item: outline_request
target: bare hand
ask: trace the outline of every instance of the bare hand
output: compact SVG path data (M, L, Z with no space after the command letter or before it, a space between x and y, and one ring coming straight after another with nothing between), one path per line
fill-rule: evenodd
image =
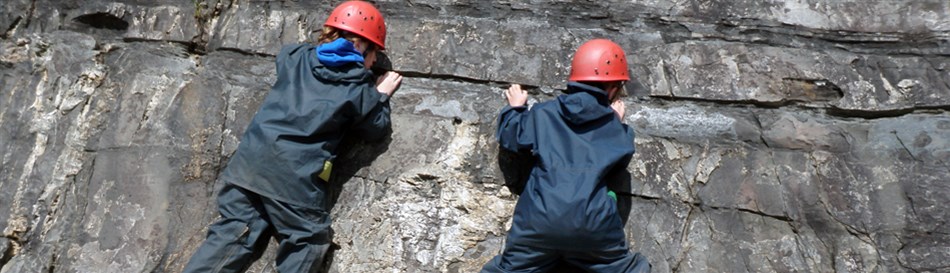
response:
M395 72L389 71L384 74L378 78L376 87L378 92L387 96L392 96L393 94L399 86L403 77L399 74Z
M509 104L512 107L524 106L527 102L528 96L527 92L521 89L521 86L518 84L514 84L508 88L505 94Z
M622 123L623 122L625 111L625 105L623 101L621 100L617 100L610 104L611 107L618 116L618 117Z

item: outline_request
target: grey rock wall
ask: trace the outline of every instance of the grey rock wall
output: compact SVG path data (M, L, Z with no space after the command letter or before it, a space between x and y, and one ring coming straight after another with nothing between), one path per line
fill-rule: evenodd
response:
M530 162L498 150L492 135L504 85L519 83L528 86L535 100L552 99L564 86L573 50L589 38L607 37L626 48L635 79L628 84L627 122L637 130L637 154L618 184L625 189L620 198L631 248L648 256L656 272L950 272L950 25L950 2L939 0L889 1L742 0L738 1L550 1L376 0L389 25L389 53L396 70L407 76L393 101L394 133L385 143L349 142L334 179L334 249L328 272L474 272L501 250L514 204L519 171ZM274 80L273 56L282 44L310 40L337 1L160 0L88 1L8 0L0 4L0 232L0 272L179 272L205 235L207 225L216 217L214 202L217 175L239 142L240 136ZM273 272L273 247L253 267L251 272Z

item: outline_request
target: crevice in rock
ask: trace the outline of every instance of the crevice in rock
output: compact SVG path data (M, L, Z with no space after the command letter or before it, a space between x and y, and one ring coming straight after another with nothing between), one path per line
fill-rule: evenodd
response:
M941 48L940 41L936 34L912 33L866 33L851 31L842 31L838 30L833 33L826 31L821 31L817 33L813 39L830 43L828 46L859 54L874 54L901 57L941 57L950 56L950 51L945 51Z
M870 234L866 232L860 230L850 225L839 219L831 212L829 207L823 200L819 200L827 215L838 224L846 231L853 236L859 240L873 246L877 246L870 239Z
M265 53L249 51L244 49L228 47L220 47L215 50L232 52L247 56L256 57L273 58L277 56L275 55Z
M7 240L6 245L1 248L5 250L3 253L0 253L0 268L2 268L16 255L15 248L16 250L15 243L15 239L8 236L4 236Z
M404 77L413 78L422 78L439 80L459 82L484 85L501 88L506 88L515 83L509 82L474 78L448 74L437 74L414 71L393 71L400 74ZM517 83L531 95L541 95L540 86L520 83Z
M795 84L800 85L797 87L805 87L800 89L805 89L805 91L813 91L807 94L801 94L807 97L805 98L801 98L800 101L806 101L829 102L836 101L844 97L844 93L840 87L832 82L826 79L793 78L786 77L781 80L786 83Z
M226 7L224 6L223 1L217 1L213 8L209 8L207 1L201 0L195 0L194 3L195 12L194 16L196 24L197 33L191 40L189 44L188 51L194 54L203 55L209 53L208 46L210 38L209 29L213 27L212 21L220 17L222 11L233 6L236 2L232 0L228 2Z
M827 108L826 113L831 116L847 118L858 118L871 120L873 119L898 117L910 114L927 114L942 115L949 111L950 111L950 105L945 105L941 106L918 106L907 108L896 109L878 110L848 109L843 109L836 107Z
M907 243L903 241L898 238L899 242L900 240L901 245L894 253L896 257L895 259L897 265L909 271L917 273L919 271L913 268L906 264L904 260L901 256L902 251L907 247Z
M19 27L22 22L24 27L28 27L30 24L32 18L35 11L36 0L30 2L30 6L25 16L16 16L16 19L1 33L0 34L0 39L7 39L13 36L15 30Z
M89 26L95 28L117 30L124 31L128 29L129 23L122 19L112 14L105 12L99 12L95 13L87 14L76 17L72 20Z
M691 32L681 21L664 19L668 16L653 15L642 19L644 24L664 34L661 37L665 43L673 43L682 42L687 40Z
M763 131L765 130L765 128L759 116L759 114L755 113L752 114L752 115L758 127L758 133L759 139L763 144L766 148L770 149L772 148L767 140L765 139Z
M770 218L781 221L786 222L792 222L795 220L787 216L781 215L775 215L769 214L759 211L749 209L741 208L718 207L712 207L710 208L719 209L733 209L737 210L741 212L751 213L757 215Z
M864 221L860 221L855 225L860 225L860 227L850 225L839 219L830 211L830 206L824 203L824 207L831 218L846 228L846 230L860 240L870 245L875 246L875 251L877 251L877 244L873 240L866 222ZM853 169L850 166L842 168L847 172L848 178L849 179L845 181L862 181L854 173Z
M916 209L916 206L914 200L911 196L910 194L903 194L903 196L907 201L908 205L913 213L907 217L911 217L914 219L919 221L918 215L920 215Z
M47 271L49 273L55 273L56 271L56 267L57 257L54 250L50 256L50 260L49 267Z
M665 80L669 83L669 86L676 86L680 85L679 82L678 78L676 74L668 64L667 66L664 62L663 65L664 76L669 77ZM669 89L670 97L675 98L678 96L674 93L675 89L671 87Z
M701 200L697 193L696 187L700 184L696 180L691 178L687 178L687 172L682 164L678 166L679 171L675 175L683 177L683 181L688 184L685 187L688 192L689 200Z
M691 224L695 219L694 212L697 208L693 206L688 206L689 210L687 216L681 229L680 245L685 247L677 254L675 262L671 267L671 272L679 272L682 265L687 259L688 254L691 249L691 245L687 244L688 235Z
M147 106L146 109L143 110L141 115L137 122L139 122L137 127L135 130L136 134L140 133L144 128L146 128L149 118L149 110ZM150 105L153 98L154 100L154 96L151 96L145 105ZM130 142L130 146L133 145L134 141L133 140L131 144Z
M632 197L649 201L652 201L661 200L662 198L654 196L651 196L640 194L628 192L619 191L615 191L616 194L623 196Z
M895 56L931 57L950 56L950 51L946 51L941 45L941 36L946 36L944 32L910 33L860 32L856 31L818 29L751 18L735 18L719 19L715 22L689 17L659 17L655 13L642 18L645 24L662 32L665 43L674 43L692 41L718 41L736 43L766 45L765 46L817 50L841 50L857 54L869 54ZM699 25L698 29L709 29L709 31L693 31L683 24Z
M149 39L134 37L123 37L122 40L123 42L132 43L169 43L181 45L185 50L187 52L191 54L200 55L205 55L205 53L197 52L192 51L192 48L196 46L192 42L184 41L172 40L168 40L160 39L162 40L153 39Z
M771 171L779 185L786 185L783 180L781 175L779 175L779 171L775 169L775 166L779 166L775 160L775 153L773 149L769 149L769 160L773 169ZM800 228L801 223L787 215L781 217L784 217L788 219L787 223L794 234L797 240L799 236ZM788 207L789 201L788 203L787 197L784 191L780 195L782 207L783 212L787 213L794 210ZM804 258L805 260L804 254L801 255L804 262ZM758 123L758 118L756 114L756 119ZM761 129L761 123L760 126Z
M215 175L213 181L216 181L224 167L225 167L228 161L233 154L225 155L223 154L225 150L224 147L227 136L224 132L228 130L227 125L229 121L227 113L231 110L232 105L231 103L232 93L226 89L223 93L224 98L222 101L224 105L221 112L218 114L222 117L219 125L221 130L219 140L216 146L216 150L220 154L217 157L218 161L214 165L216 166L213 172ZM214 192L213 187L208 190L209 197ZM196 74L200 75L201 71L196 71Z
M719 106L748 107L755 107L759 109L778 109L784 107L790 107L795 106L807 109L821 109L816 107L810 107L797 101L790 100L768 101L763 101L750 99L736 100L713 99L709 98L681 97L674 95L672 96L650 96L650 99L666 102L696 102L713 104Z
M891 131L897 141L901 146L914 161L921 161L920 159L916 157L912 151L908 148L902 139L897 133L896 131ZM916 215L916 210L915 213Z
M202 56L207 54L207 45L203 43L197 42L193 41L188 43L184 43L186 46L186 50L191 54Z
M25 28L29 27L32 21L32 16L33 18L36 8L36 2L39 0L32 0L29 9L26 16L26 21L24 24L24 28Z
M829 243L824 241L822 236L816 236L816 237L829 252L829 257L831 268L832 270L836 270L837 266L837 258L836 260L837 254L837 247L834 243L829 244Z
M13 32L16 28L18 24L22 21L23 17L22 16L18 16L8 27L1 35L0 33L0 39L7 39L12 36Z

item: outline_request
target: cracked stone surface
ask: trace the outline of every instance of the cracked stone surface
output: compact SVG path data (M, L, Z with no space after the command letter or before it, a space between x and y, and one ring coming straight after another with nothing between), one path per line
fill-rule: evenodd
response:
M502 88L514 82L527 86L534 102L554 98L564 87L573 50L587 39L607 37L626 48L634 78L628 85L626 122L635 128L637 152L624 177L613 178L631 248L649 257L655 272L950 272L950 64L950 3L943 1L817 1L813 0L725 1L555 1L375 0L386 17L389 31L388 53L397 71L407 76L393 101L393 135L382 143L347 142L333 181L333 251L325 272L474 272L501 250L528 158L499 150L493 136L497 112L503 105ZM337 1L307 1L143 0L91 1L9 0L0 5L0 197L0 272L180 272L215 217L216 179L275 78L272 58L282 44L310 40ZM274 243L249 272L275 272Z

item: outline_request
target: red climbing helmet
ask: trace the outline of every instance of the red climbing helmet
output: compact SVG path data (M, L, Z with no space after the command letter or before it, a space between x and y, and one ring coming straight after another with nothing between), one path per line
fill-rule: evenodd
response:
M569 81L591 81L596 82L619 81L626 81L630 79L628 72L628 66L624 51L620 46L610 40L602 39L595 39L587 42L580 46L573 57Z
M329 26L350 32L367 39L376 45L381 49L385 49L386 26L382 14L370 3L362 1L347 1L338 5L333 11L327 19L325 26Z

